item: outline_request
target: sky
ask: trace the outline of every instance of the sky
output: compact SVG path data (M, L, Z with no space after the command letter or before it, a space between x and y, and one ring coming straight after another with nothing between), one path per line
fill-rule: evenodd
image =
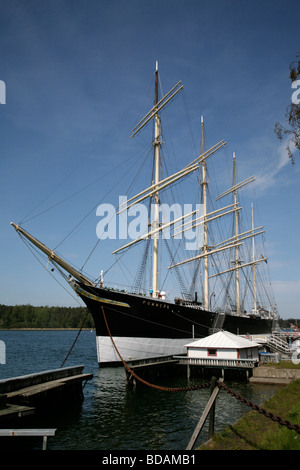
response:
M0 303L8 305L23 304L77 306L78 302L66 286L57 282L45 264L41 265L24 244L9 222L21 223L24 228L80 268L96 243L97 209L99 203L109 203L114 186L129 187L127 178L146 137L130 139L131 129L152 106L155 64L157 60L164 94L181 79L184 86L183 97L178 99L170 113L170 124L176 124L175 111L182 108L189 124L176 131L174 146L179 168L190 162L199 148L200 115L204 115L207 140L212 145L224 138L227 142L225 156L229 161L236 152L240 181L252 175L256 178L250 197L255 195L260 219L265 227L268 246L268 268L279 313L282 318L300 318L299 187L300 155L293 166L287 157L286 142L280 142L273 131L276 122L285 123L285 113L293 92L289 76L289 67L300 50L299 21L300 3L292 0L115 0L0 0L0 80L5 83L5 102L0 95L1 145L0 160L1 198L0 238L1 242ZM110 263L111 247L102 243L93 264L90 260L84 267L96 275ZM219 183L220 192L231 186L218 159L216 172L222 173ZM89 223L79 225L65 243L64 238L77 223L83 219Z

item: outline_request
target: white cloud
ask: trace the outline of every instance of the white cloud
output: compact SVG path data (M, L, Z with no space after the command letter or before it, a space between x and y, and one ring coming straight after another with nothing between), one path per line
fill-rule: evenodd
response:
M256 188L259 192L263 192L267 189L277 184L279 177L281 177L281 171L286 165L291 163L287 150L287 141L285 141L275 150L272 152L273 156L269 154L267 160L264 160L264 163L260 170L255 176L256 180L255 181ZM293 150L293 148L290 149Z

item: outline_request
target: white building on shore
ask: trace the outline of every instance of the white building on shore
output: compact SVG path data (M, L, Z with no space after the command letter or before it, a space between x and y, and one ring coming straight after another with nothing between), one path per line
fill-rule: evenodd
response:
M219 332L193 342L186 345L187 349L187 357L191 359L213 359L222 361L225 360L244 360L259 361L259 351L258 353L259 344L253 341L226 331L219 331Z

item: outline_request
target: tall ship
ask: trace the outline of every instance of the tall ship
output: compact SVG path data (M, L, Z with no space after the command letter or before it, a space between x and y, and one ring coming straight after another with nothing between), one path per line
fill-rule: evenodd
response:
M239 200L240 193L244 187L254 182L254 176L242 181L237 181L236 160L234 153L232 160L232 186L214 198L214 208L210 205L208 164L226 144L223 139L207 150L204 138L204 122L201 116L200 137L200 155L171 174L163 171L162 148L164 144L161 115L163 110L184 90L180 81L167 93L160 97L158 66L155 67L154 102L150 110L133 129L132 138L152 123L153 166L149 179L149 186L132 196L121 198L117 213L118 218L139 211L139 215L131 229L137 236L128 238L125 243L111 253L117 257L138 245L142 248L142 256L133 285L124 289L108 286L103 272L95 279L84 274L18 224L11 223L21 237L38 249L64 278L86 305L94 320L98 361L101 366L120 364L120 355L125 361L186 353L185 344L222 329L240 335L267 335L275 328L278 316L273 300L267 296L268 306L258 293L262 283L258 270L267 262L267 257L257 250L257 241L264 232L264 227L255 227L253 206L249 208L251 224L243 229L240 219L241 206ZM165 196L180 184L187 184L189 194L194 184L198 199L189 204L180 199L171 205L165 202ZM163 244L170 261L165 265L167 277L171 272L178 278L179 292L171 298L164 288L163 269L161 265ZM151 271L149 283L145 289L145 277ZM134 253L128 263L136 262ZM102 228L107 230L108 221ZM221 207L216 206L225 200ZM221 230L223 224L226 230Z

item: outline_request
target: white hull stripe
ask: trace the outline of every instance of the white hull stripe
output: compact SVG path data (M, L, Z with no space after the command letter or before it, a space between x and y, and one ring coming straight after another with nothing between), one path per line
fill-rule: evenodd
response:
M130 305L126 303L122 302L120 302L109 299L104 298L90 293L86 291L77 285L77 284L73 286L78 295L79 294L96 301L101 302L108 304L124 307L130 308Z
M133 360L150 358L173 355L186 354L186 344L193 339L191 338L170 339L164 338L149 338L145 337L141 338L133 337L113 337L114 341L119 352L125 362ZM97 356L99 364L109 362L120 362L120 358L115 349L109 336L96 336Z

